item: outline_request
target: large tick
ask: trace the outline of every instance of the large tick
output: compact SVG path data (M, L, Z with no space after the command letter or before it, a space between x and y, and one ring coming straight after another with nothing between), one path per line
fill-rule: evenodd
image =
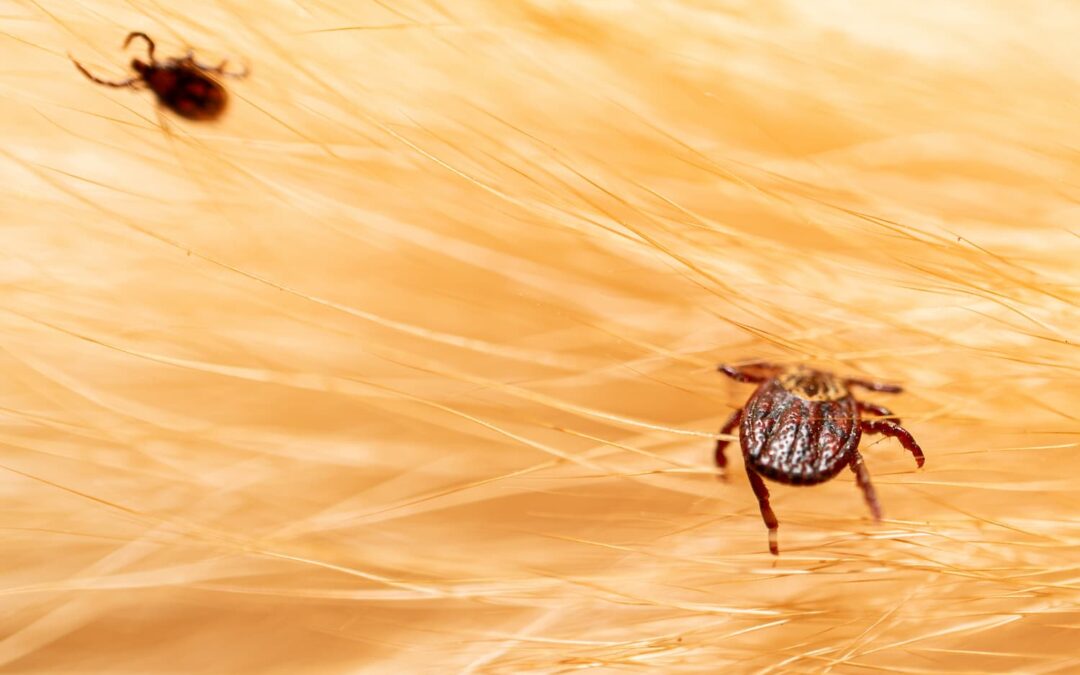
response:
M863 432L894 436L914 457L918 468L924 465L924 455L918 444L891 411L882 406L857 400L850 391L851 386L878 392L897 393L903 391L897 386L859 379L841 379L827 372L803 367L786 367L765 363L738 366L720 365L719 370L737 381L759 385L744 407L734 412L719 432L727 435L737 426L747 474L758 501L762 517L769 531L769 551L775 556L779 552L777 538L778 521L769 503L769 492L762 477L790 485L811 485L827 481L846 467L852 468L875 522L881 519L880 505L858 447ZM719 468L726 468L727 462L724 452L729 440L719 440L714 455ZM877 418L861 419L862 412L872 413Z
M247 70L237 73L225 73L226 61L215 67L206 66L198 63L190 51L186 56L158 61L154 58L155 45L152 39L143 32L131 32L122 45L127 47L134 38L141 38L147 42L149 63L134 58L130 64L136 75L126 80L114 82L95 77L76 61L72 60L77 69L93 82L112 87L127 87L136 88L144 85L154 92L160 104L183 117L194 120L212 120L218 118L226 107L228 100L226 89L209 74L241 78L247 75Z

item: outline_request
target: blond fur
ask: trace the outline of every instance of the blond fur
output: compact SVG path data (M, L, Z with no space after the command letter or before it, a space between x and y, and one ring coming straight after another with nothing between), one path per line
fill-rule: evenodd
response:
M939 6L890 2L601 2L560 0L359 2L17 0L4 29L2 334L3 418L0 670L7 672L409 673L718 672L1062 672L1079 667L1076 634L1078 257L1076 35L1080 9L1069 3L970 0ZM927 451L922 472L894 441L866 438L862 447L885 508L885 522L873 526L850 475L815 488L772 488L785 551L774 561L738 458L726 484L709 463L716 428L750 391L714 373L715 364L762 359L901 383L908 393L887 400ZM185 53L252 66L221 123L199 126L156 111L150 93L96 87L72 68L67 51L102 77L122 77L130 57L118 45L131 29L154 35L161 57Z

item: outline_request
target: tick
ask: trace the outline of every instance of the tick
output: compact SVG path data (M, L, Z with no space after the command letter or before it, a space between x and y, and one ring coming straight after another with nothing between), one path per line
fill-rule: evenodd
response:
M831 479L846 467L851 468L876 523L881 519L880 504L858 447L863 432L895 437L913 456L919 468L925 461L921 447L888 408L856 399L850 388L857 387L877 392L896 393L903 391L899 386L852 378L839 378L830 373L801 366L787 367L765 363L755 363L743 366L720 365L719 371L739 382L759 384L745 406L735 411L719 431L727 435L737 426L747 474L758 501L762 517L769 532L769 549L774 556L779 554L777 538L778 521L769 503L769 492L762 478L790 485L814 485ZM715 458L718 468L726 468L725 449L729 441L721 440L716 444ZM870 413L876 417L864 420L861 413Z
M230 73L225 72L226 60L214 68L197 63L192 53L179 58L171 58L161 61L155 59L155 42L143 32L131 32L123 43L125 49L135 37L145 40L148 46L148 63L136 58L130 64L136 75L124 81L107 81L94 76L72 58L73 63L80 72L93 82L106 86L138 88L144 86L154 92L160 104L187 119L203 121L216 119L222 114L229 102L225 88L210 75L243 78L248 72Z

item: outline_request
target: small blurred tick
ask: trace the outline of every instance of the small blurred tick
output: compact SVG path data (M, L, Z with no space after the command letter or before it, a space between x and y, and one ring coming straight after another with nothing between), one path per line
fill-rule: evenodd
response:
M148 45L148 63L134 58L130 64L136 75L126 80L114 82L95 77L76 61L72 60L77 69L91 81L105 86L137 88L144 85L154 92L160 104L185 118L202 121L217 119L227 106L228 98L225 88L210 75L241 78L247 75L247 70L237 73L225 73L226 60L214 68L196 62L191 52L182 57L157 61L154 56L155 45L152 39L143 32L131 32L124 42L124 49L136 38L142 38Z
M829 480L846 467L852 468L875 522L881 521L880 505L858 447L863 432L895 437L914 457L918 468L924 465L924 455L919 445L890 410L882 406L857 400L850 391L851 386L878 392L898 393L903 390L898 386L852 378L842 379L823 371L802 367L786 367L765 363L756 363L740 367L723 365L718 370L738 381L759 385L744 407L735 411L719 431L727 435L737 426L747 474L758 501L762 517L769 531L769 551L776 556L779 552L777 539L778 521L769 503L769 492L762 477L790 485L813 485ZM719 440L715 452L716 465L722 469L728 464L724 452L729 440ZM878 417L862 420L863 411Z

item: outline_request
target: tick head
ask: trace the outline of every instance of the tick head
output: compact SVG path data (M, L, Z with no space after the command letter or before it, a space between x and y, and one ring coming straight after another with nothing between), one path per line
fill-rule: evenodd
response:
M778 379L782 387L789 392L801 398L812 401L828 401L837 400L849 395L847 388L842 383L829 373L804 367L798 367L783 374Z
M131 68L141 76L145 77L147 73L152 69L152 66L136 58L132 60L131 64Z

